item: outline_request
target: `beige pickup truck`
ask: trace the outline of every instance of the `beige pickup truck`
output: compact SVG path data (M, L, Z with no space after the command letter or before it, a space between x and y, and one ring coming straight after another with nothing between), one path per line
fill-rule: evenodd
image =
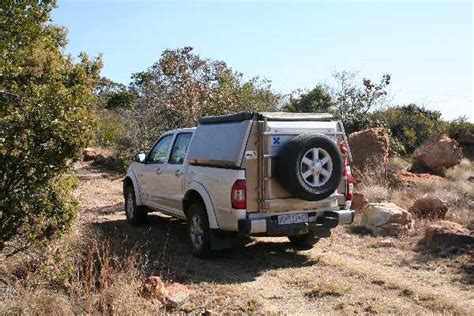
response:
M206 258L214 250L228 247L226 240L227 235L287 236L294 247L312 247L321 237L330 237L330 230L339 224L348 224L353 221L354 211L350 209L352 194L352 177L350 171L350 153L342 123L325 114L303 113L250 113L245 112L225 116L203 117L197 127L170 131L161 136L148 153L138 153L128 171L124 184L125 211L129 224L138 225L146 221L148 212L158 211L187 221L189 238L193 254Z

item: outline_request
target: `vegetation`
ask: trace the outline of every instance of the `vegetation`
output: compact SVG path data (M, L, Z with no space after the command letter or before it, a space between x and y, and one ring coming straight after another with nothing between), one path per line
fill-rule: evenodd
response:
M94 116L91 108L95 101L93 91L101 66L100 59L91 59L84 54L80 55L78 63L74 63L71 57L64 55L63 50L67 42L65 29L47 23L55 1L45 1L3 1L0 8L0 24L1 28L0 47L0 126L0 205L2 220L0 226L0 248L8 240L20 233L21 237L29 241L38 241L54 237L67 229L76 215L76 206L69 196L74 186L71 178L64 175L71 161L77 159L81 148L86 146L93 133Z

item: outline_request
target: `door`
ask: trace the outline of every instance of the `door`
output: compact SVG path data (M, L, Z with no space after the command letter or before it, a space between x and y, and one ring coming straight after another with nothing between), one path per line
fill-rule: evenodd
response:
M145 160L145 164L139 169L139 177L140 189L142 193L142 197L146 205L157 208L162 204L163 192L161 192L163 186L162 183L163 179L162 179L165 163L167 159L171 143L173 138L173 134L168 134L161 137L155 144L148 154Z
M182 214L182 204L184 184L184 171L185 164L184 164L188 149L193 133L189 132L183 132L177 134L174 141L169 158L163 169L162 178L164 185L162 189L164 194L164 198L163 202L165 207L173 211L173 212Z

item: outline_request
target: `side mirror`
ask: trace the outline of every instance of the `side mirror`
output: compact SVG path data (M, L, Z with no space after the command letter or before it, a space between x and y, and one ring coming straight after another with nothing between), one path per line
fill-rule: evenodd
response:
M143 163L145 161L146 155L145 153L141 152L135 155L134 161L136 162Z

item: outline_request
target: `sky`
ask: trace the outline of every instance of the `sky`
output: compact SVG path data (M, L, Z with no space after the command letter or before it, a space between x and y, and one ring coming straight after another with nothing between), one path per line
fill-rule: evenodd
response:
M102 75L118 82L128 84L133 73L145 70L159 59L163 50L192 46L195 52L203 57L225 61L232 69L244 73L246 78L258 76L271 80L273 89L279 93L290 93L298 89L310 89L319 83L333 84L332 75L341 70L357 71L360 79L367 78L379 81L384 73L392 74L390 90L393 105L416 103L432 110L439 110L445 119L454 119L462 115L474 122L473 86L473 5L471 1L458 2L448 1L368 1L364 2L346 1L174 1L108 1L58 0L58 7L53 13L53 22L68 29L69 42L66 51L76 56L82 51L94 56L102 53L104 64Z

